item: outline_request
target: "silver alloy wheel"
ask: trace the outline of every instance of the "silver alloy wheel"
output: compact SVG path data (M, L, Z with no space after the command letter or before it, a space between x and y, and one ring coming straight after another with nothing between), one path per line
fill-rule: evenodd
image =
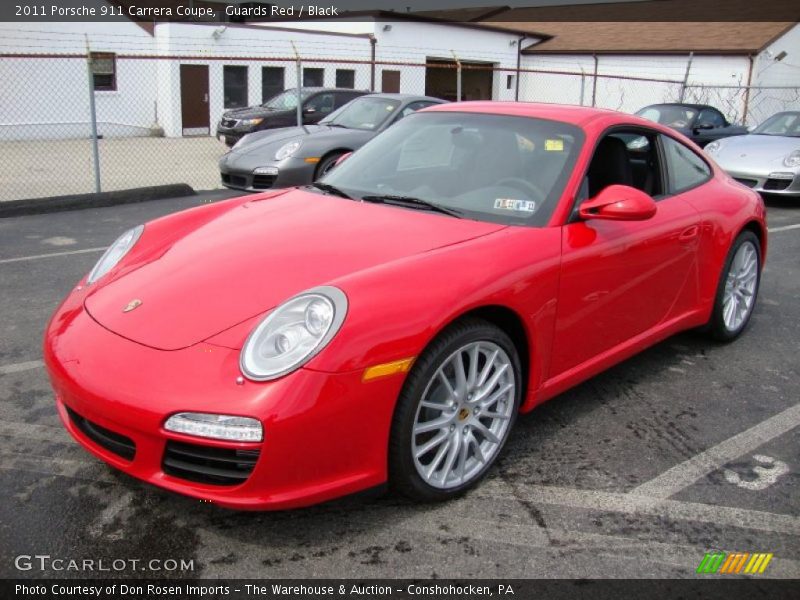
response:
M732 332L738 330L746 320L752 310L754 303L758 278L758 253L752 241L745 241L737 250L730 265L725 284L723 299L723 318L726 329Z
M416 413L412 433L412 452L417 472L424 481L435 488L449 489L461 486L480 474L495 457L507 435L515 407L516 381L512 363L507 353L497 344L486 340L467 344L453 353L442 363L426 386Z

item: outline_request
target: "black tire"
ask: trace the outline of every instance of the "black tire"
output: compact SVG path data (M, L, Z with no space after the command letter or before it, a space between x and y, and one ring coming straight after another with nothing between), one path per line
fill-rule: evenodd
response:
M319 179L334 167L336 162L345 152L334 152L324 157L318 164L315 170L314 179L315 181Z
M501 454L513 428L521 401L523 376L518 351L509 336L501 329L489 322L476 318L467 318L450 326L431 342L417 359L403 386L394 413L389 442L389 483L391 488L414 500L423 501L444 501L459 495L479 482ZM412 433L418 407L428 384L444 361L460 348L475 341L491 342L502 348L510 359L513 370L515 387L513 405L508 426L497 450L480 471L460 486L446 489L437 488L424 481L415 467L412 449Z
M719 280L712 315L705 329L712 338L720 342L727 343L732 341L739 337L749 324L755 305L760 285L762 263L760 242L755 234L748 230L742 232L735 240L731 247L727 256ZM757 259L757 271L755 289L753 296L753 303L741 324L734 329L730 329L726 326L724 316L724 297L726 282L736 253L744 244L751 244L755 250Z

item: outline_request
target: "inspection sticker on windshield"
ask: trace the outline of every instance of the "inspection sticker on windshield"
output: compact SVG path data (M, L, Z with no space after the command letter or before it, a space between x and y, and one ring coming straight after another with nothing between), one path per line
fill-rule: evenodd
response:
M546 139L545 142L545 151L554 151L558 152L563 151L564 147L563 140L559 139Z
M532 213L535 212L536 204L534 201L502 198L495 199L494 207L495 209L508 210L518 212Z

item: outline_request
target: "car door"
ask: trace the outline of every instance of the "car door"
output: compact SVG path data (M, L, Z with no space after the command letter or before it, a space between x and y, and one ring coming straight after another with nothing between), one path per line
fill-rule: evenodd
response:
M701 110L698 115L694 125L693 136L695 142L702 147L714 140L729 134L725 131L729 126L724 116L717 110L711 107L706 107Z
M335 102L333 92L324 92L312 96L305 101L303 107L303 120L304 124L314 124L318 122L323 118L329 115L334 109Z
M696 254L699 237L699 214L681 194L671 192L665 154L657 133L650 130L615 131L608 136L622 141L611 144L603 139L598 145L576 205L612 184L632 185L651 195L658 202L655 217L642 221L582 220L574 215L563 228L561 275L550 377L555 377L581 367L668 323L694 306L697 298L696 279ZM651 174L634 176L633 166L619 166L631 159L631 148L635 150L639 161L650 165Z

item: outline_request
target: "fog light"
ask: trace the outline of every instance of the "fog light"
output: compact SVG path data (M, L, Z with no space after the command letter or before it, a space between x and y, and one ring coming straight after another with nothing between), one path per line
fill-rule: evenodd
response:
M260 422L254 418L226 415L199 413L178 413L169 417L164 426L167 430L194 436L244 442L260 442L263 438L263 430Z
M278 175L278 167L258 167L253 170L253 174L258 175Z
M790 180L794 178L794 173L788 172L773 172L769 174L768 178L773 179L786 180Z

